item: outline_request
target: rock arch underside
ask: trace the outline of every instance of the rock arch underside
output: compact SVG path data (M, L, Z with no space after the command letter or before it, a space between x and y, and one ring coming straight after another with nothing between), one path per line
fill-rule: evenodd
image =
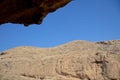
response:
M72 1L70 0L0 0L0 24L8 23L8 22L12 23L25 24L23 25L27 26L31 24L41 24L43 20L46 16L48 14L52 12L53 12L59 8L63 7L64 6L68 3Z

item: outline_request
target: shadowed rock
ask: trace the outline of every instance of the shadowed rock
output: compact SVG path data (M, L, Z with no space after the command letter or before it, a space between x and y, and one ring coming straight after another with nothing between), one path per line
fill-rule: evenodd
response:
M24 24L26 26L32 24L41 24L41 23L44 18L48 13L53 12L59 8L63 7L64 6L72 0L0 0L0 24L9 23L7 22L15 23Z

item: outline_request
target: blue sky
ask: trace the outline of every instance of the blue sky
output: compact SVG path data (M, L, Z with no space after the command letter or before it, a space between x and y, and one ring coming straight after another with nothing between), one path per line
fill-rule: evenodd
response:
M120 39L120 0L74 0L63 8L57 10L56 12L52 13L51 13L46 17L41 25L31 25L28 27L24 27L24 25L18 24L9 24L11 23L0 25L0 51L3 51L12 48L20 46L28 46L47 47L52 47L69 42L75 40L85 40L94 42L98 41L109 40L113 40Z

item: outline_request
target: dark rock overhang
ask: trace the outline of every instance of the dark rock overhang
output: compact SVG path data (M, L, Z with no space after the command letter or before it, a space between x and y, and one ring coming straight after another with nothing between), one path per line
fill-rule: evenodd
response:
M63 7L64 6L71 1L73 0L0 0L0 24L8 23L8 22L12 23L16 23L23 24L26 26L30 25L31 24L41 24L45 16L49 13L53 12L59 8Z

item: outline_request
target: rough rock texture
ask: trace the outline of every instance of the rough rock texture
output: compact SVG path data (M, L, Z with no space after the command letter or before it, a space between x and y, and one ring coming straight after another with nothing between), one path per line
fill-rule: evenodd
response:
M64 6L72 0L0 0L0 24L3 24L9 22L14 23L18 23L26 25L26 26L30 24L40 24L44 18L48 13L53 12L57 9Z
M94 42L80 41L74 41L57 47L51 48L45 48L27 47L19 47L2 52L1 51L0 60L0 80L120 80L120 40L115 40L113 41L98 42L92 43Z

